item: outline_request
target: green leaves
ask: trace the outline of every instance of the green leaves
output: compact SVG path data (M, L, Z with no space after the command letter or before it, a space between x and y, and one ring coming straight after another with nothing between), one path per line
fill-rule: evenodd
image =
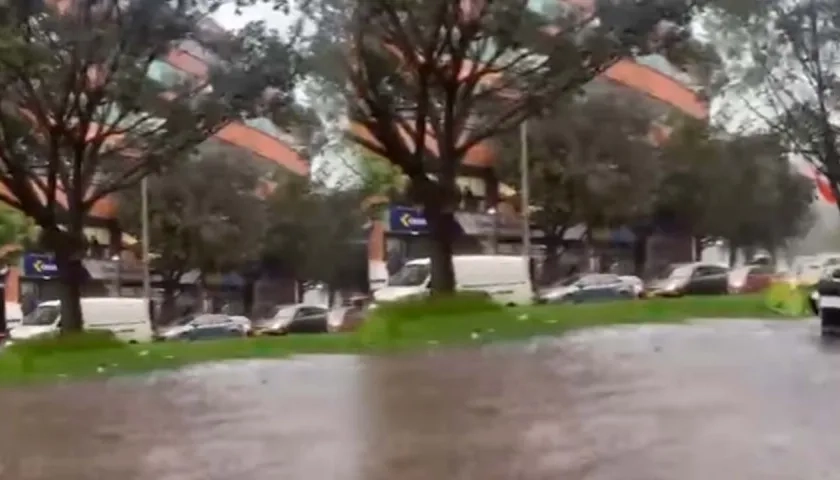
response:
M303 67L293 45L258 22L234 34L211 34L199 26L213 5L194 1L172 3L167 0L139 0L128 2L75 2L67 11L58 11L50 4L35 8L16 0L4 4L17 15L7 15L0 24L0 81L4 102L0 117L0 184L11 193L5 200L26 212L45 228L55 227L57 207L65 207L76 225L98 201L111 194L133 186L145 175L162 169L184 157L230 122L260 116L279 117L278 111L292 109L292 94ZM66 193L67 205L56 205L57 189Z
M539 210L532 215L543 231L554 232L582 223L595 227L619 225L628 220L645 214L650 207L659 172L654 149L647 138L654 118L644 105L628 95L608 91L601 93L593 93L571 101L562 108L530 120L528 126L531 169L530 186L534 206ZM497 142L502 147L499 157L506 160L498 166L502 181L521 187L519 183L518 156L519 140L512 134Z
M198 269L206 273L222 272L238 269L259 258L261 252L263 227L267 219L263 201L259 196L264 176L259 166L260 160L238 149L219 145L209 145L202 148L198 154L176 162L148 180L149 193L151 250L156 258L153 267L167 278L177 279L189 270ZM132 234L139 235L141 227L139 189L131 189L120 193L120 223Z
M779 247L802 233L810 224L810 206L813 199L813 187L810 181L794 171L788 161L785 148L779 136L766 134L728 135L698 123L679 125L663 148L663 165L666 169L657 209L680 218L690 227L690 232L699 237L725 238L739 247Z

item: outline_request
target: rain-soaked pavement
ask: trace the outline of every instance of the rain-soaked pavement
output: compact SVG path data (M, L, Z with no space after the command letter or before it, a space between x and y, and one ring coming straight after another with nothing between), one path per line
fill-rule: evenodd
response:
M517 345L384 358L304 357L284 361L231 363L142 378L124 378L103 382L0 391L0 480L217 480L340 479L355 480L516 479L579 480L840 479L840 350L820 343L813 322L713 321L690 326L649 326L591 330L562 338Z

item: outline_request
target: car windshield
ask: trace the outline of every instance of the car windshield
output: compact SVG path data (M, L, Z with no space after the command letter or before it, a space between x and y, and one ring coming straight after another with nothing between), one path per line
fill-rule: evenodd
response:
M218 314L203 314L195 317L188 323L195 326L201 326L214 325L226 323L230 322L230 318L224 315Z
M428 264L407 264L398 272L388 280L388 286L421 286L425 284L429 276L430 269Z
M196 318L196 314L191 314L178 319L174 322L175 327L176 326L183 326L189 324Z
M669 269L663 277L667 279L682 279L690 277L693 271L693 265L675 265L669 268Z
M282 306L277 308L272 318L274 320L278 320L290 318L294 317L297 310L297 306Z
M583 278L579 275L574 275L572 276L567 278L559 282L557 285L562 287L566 287L571 286L575 284Z
M32 326L46 326L54 324L60 314L60 307L57 305L40 305L28 315L23 318L22 323L23 325Z

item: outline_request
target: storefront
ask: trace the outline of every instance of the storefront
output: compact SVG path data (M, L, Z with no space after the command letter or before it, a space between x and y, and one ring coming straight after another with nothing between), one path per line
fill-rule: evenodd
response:
M84 259L83 264L85 271L82 287L82 296L122 296L137 297L142 295L143 268L140 262L127 258L120 260ZM25 252L20 260L19 293L18 301L30 297L39 301L58 299L60 294L60 285L57 280L58 272L58 267L53 256L48 253Z
M371 286L383 284L386 274L392 274L408 260L430 256L430 243L427 221L421 209L401 206L391 206L386 212L383 231L379 235L384 235L385 243L381 259L371 258ZM453 247L455 254L522 254L523 221L518 217L471 212L456 212L455 217L457 224L456 238ZM531 237L534 242L539 242L543 232L532 230ZM532 256L539 248L533 247Z

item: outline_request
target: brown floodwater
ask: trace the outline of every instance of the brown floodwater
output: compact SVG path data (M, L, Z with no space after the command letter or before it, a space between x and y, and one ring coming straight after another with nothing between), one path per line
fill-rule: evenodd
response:
M717 321L686 326L633 326L585 331L559 339L538 340L529 343L391 357L307 356L287 360L234 362L148 376L0 391L0 479L27 480L310 480L546 479L551 480L708 480L715 477L742 480L840 479L840 349L820 342L813 322Z

